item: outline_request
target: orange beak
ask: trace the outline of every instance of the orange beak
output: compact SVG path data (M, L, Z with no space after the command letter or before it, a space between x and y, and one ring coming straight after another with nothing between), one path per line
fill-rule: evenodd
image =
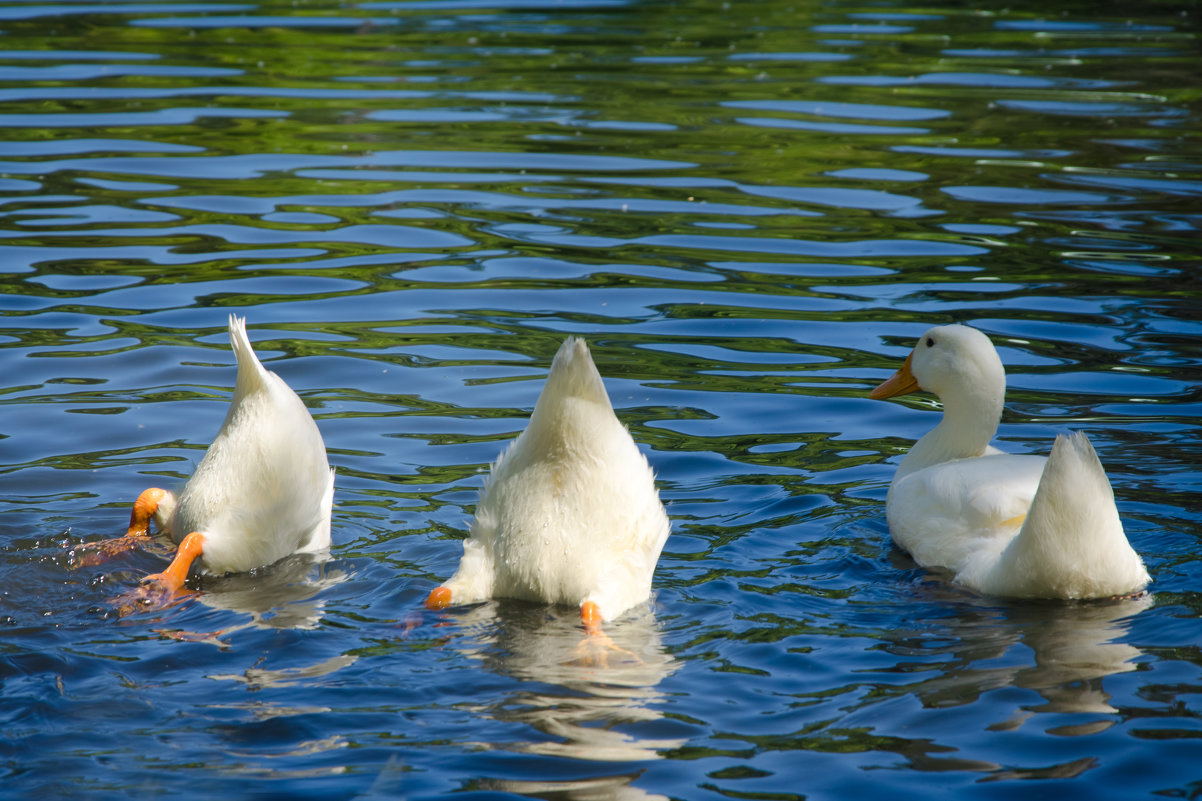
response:
M872 390L868 396L873 399L885 399L915 392L920 390L919 385L911 370L911 363L913 352L907 357L903 365L895 374Z

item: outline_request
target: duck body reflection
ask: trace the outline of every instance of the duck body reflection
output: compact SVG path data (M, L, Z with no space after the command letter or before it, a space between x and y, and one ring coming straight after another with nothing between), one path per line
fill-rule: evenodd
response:
M904 686L905 693L917 695L925 708L951 708L977 703L987 694L1012 688L1032 690L1043 702L1021 703L1002 719L995 719L984 727L991 731L1010 731L1034 720L1036 716L1050 713L1048 732L1064 736L1094 733L1115 724L1117 711L1104 687L1105 678L1139 669L1142 650L1128 641L1131 619L1155 603L1152 596L1080 602L1029 601L1000 607L982 605L931 627L898 629L891 650L908 658L895 669L913 674L915 655L930 659L927 672L935 675ZM1080 717L1065 725L1065 715Z
M545 606L504 599L465 609L452 618L463 634L450 640L463 655L478 661L483 669L521 682L519 688L491 702L479 712L500 720L524 723L540 736L508 746L523 753L608 762L635 762L659 758L659 751L679 746L685 738L640 738L629 731L663 718L656 706L664 697L656 686L678 668L678 662L665 651L654 615L648 607L637 609L606 631L625 658L609 660L603 667L578 658L579 632L575 618Z

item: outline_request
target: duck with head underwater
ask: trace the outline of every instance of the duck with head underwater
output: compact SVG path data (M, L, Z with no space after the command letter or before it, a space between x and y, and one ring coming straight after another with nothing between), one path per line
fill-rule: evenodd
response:
M616 415L584 340L570 337L560 346L526 429L498 457L483 488L457 572L428 595L427 606L433 609L503 597L578 607L587 632L601 636L601 621L615 618L649 596L653 572L671 527L656 489L653 471Z
M947 325L927 330L896 374L870 392L870 398L885 399L924 389L938 396L943 406L943 420L912 447L896 471L885 501L888 523L894 541L922 566L941 566L953 571L957 582L985 594L1023 598L1082 599L1129 595L1142 591L1150 579L1141 559L1126 539L1107 476L1091 443L1083 433L1057 436L1050 457L1007 454L990 445L1000 421L1005 389L1005 371L993 344L984 333L965 325Z
M236 383L231 404L220 429L196 469L179 494L158 488L144 490L134 504L126 536L79 547L74 555L78 566L96 565L117 554L148 542L152 518L160 530L169 533L179 549L165 571L145 577L139 590L118 600L121 614L166 605L181 592L194 561L208 574L240 573L271 564L294 553L319 553L329 549L334 472L329 466L321 434L303 402L278 375L264 368L251 347L243 318L229 316L229 333L237 364Z

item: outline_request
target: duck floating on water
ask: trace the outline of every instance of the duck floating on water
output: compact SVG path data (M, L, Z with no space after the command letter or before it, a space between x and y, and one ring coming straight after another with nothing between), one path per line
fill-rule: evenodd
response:
M658 494L650 466L615 413L584 339L569 337L559 349L527 427L496 460L485 483L457 573L430 593L426 606L433 609L503 597L578 607L588 633L601 635L601 622L613 619L649 597L653 572L671 526Z
M83 548L78 563L95 565L116 554L148 542L151 519L179 545L173 560L165 571L145 577L136 599L152 607L168 602L182 589L194 561L206 572L217 574L244 572L271 564L294 553L319 553L329 549L334 477L318 427L302 401L279 376L263 367L250 344L243 317L229 316L229 335L238 366L234 395L224 422L196 469L179 494L158 488L144 490L134 504L126 536ZM127 604L122 611L136 611L137 604Z
M989 445L998 428L1005 391L1005 368L987 335L964 325L931 328L921 338L901 369L869 394L879 400L922 390L936 394L944 406L942 421L911 448L896 471L886 499L887 520L894 541L921 565L950 568L957 582L982 593L1022 598L1083 599L1128 595L1139 592L1151 581L1143 563L1126 538L1107 476L1088 438L1082 433L1057 436L1050 457L1007 454Z

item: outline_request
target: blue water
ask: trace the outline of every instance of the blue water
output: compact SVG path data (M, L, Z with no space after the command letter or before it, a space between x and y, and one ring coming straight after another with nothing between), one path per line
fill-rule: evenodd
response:
M347 4L302 2L0 4L0 796L7 798L239 798L842 799L1195 797L1202 792L1202 548L1199 527L1202 356L1197 8L1192 4L1018 4L991 10L953 4L571 0L441 0ZM971 594L892 547L884 518L884 494L902 452L938 418L929 396L880 403L866 398L930 324L968 322L992 335L1010 374L999 446L1045 454L1058 431L1086 430L1108 471L1129 537L1155 579L1144 598L1092 603L1017 603ZM431 614L421 601L455 566L487 465L526 422L555 349L567 334L585 335L619 414L651 461L674 525L648 603L606 629L637 657L589 667L572 659L581 634L576 611L505 601ZM311 407L338 472L330 560L291 559L250 575L200 579L197 597L160 612L118 618L109 600L167 563L166 546L79 571L66 558L71 545L120 534L138 491L184 480L222 422L235 378L225 327L228 313L246 314L258 353Z

